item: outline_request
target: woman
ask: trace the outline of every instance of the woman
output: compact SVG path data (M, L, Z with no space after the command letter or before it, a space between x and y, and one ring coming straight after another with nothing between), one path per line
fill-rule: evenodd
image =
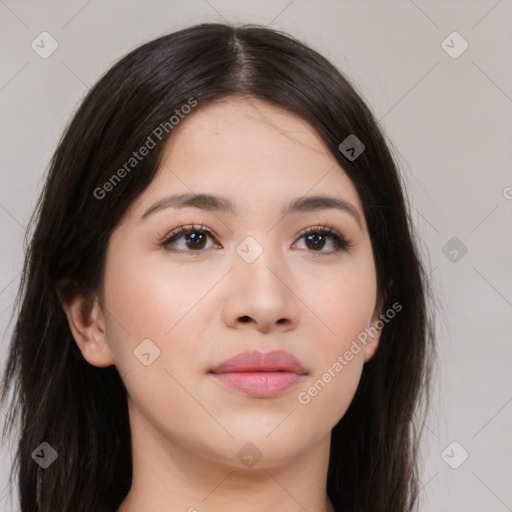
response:
M4 377L2 401L13 386L8 426L21 425L16 467L21 511L214 511L218 510L413 511L418 503L417 453L420 431L414 420L418 407L426 402L433 349L432 325L427 310L428 282L418 254L396 166L373 115L346 79L318 53L283 33L261 27L203 23L141 45L114 65L88 94L68 126L56 152L33 220L34 226L18 298L20 306Z

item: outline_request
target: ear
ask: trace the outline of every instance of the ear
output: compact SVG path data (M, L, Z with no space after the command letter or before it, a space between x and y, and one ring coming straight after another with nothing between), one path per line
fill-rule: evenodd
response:
M365 341L364 362L368 362L374 355L377 350L379 343L380 339L381 331L376 325L377 321L379 321L378 325L380 326L380 320L379 316L381 311L377 311L373 315L371 323L367 330L368 336Z
M381 334L386 322L381 319L381 315L384 304L387 298L379 296L376 304L370 325L367 330L368 336L366 339L365 347L364 360L365 364L373 357L377 350L380 340Z
M115 363L114 358L107 341L104 316L98 296L94 294L89 294L80 289L77 283L68 280L60 283L57 291L59 299L67 318L72 335L85 360L94 366L101 367L111 366Z

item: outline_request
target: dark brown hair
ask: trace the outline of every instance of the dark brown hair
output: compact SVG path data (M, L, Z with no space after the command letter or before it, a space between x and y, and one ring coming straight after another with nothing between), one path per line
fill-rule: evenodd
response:
M115 366L100 368L87 364L74 341L57 294L59 283L69 278L86 291L100 290L105 252L111 234L131 204L151 182L157 170L167 134L149 154L101 200L94 195L145 141L150 133L193 97L198 109L214 100L232 95L254 96L285 108L309 122L352 180L362 201L375 258L379 295L384 311L397 301L403 310L384 327L377 353L364 367L360 383L349 409L333 430L326 491L337 511L408 512L415 508L419 492L417 464L420 431L414 419L416 411L427 404L434 339L428 304L429 290L396 165L375 118L349 81L328 61L312 49L281 32L253 25L235 26L213 23L193 26L159 38L135 49L112 67L88 93L66 129L51 162L48 177L33 216L24 269L16 303L16 320L3 380L2 403L13 389L3 436L17 425L20 437L15 462L21 512L116 511L131 486L132 467L130 431L125 387ZM58 452L58 460L42 471L31 454L43 442L47 442ZM337 146L352 133L365 144L365 151L354 160L344 157Z

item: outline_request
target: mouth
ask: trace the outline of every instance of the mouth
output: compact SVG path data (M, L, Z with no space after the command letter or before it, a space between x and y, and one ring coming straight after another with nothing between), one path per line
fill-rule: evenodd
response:
M223 362L219 365L211 369L208 373L215 381L229 388L237 390L249 396L259 398L272 398L282 393L303 380L307 373L298 359L284 351L274 351L266 353L252 351L239 354Z

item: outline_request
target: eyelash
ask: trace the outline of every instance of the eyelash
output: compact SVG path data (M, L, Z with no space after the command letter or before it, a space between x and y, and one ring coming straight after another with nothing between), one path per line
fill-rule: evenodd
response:
M332 238L335 244L335 249L330 251L320 251L308 250L314 257L334 255L341 251L346 251L352 245L350 241L345 239L333 226L323 225L322 226L310 227L306 229L299 235L299 240L312 233L327 236ZM180 227L170 232L159 245L172 252L184 252L197 255L206 251L198 250L174 251L166 248L167 246L185 235L196 233L204 233L209 235L212 239L216 240L216 236L212 230L201 224L200 226L190 225Z

